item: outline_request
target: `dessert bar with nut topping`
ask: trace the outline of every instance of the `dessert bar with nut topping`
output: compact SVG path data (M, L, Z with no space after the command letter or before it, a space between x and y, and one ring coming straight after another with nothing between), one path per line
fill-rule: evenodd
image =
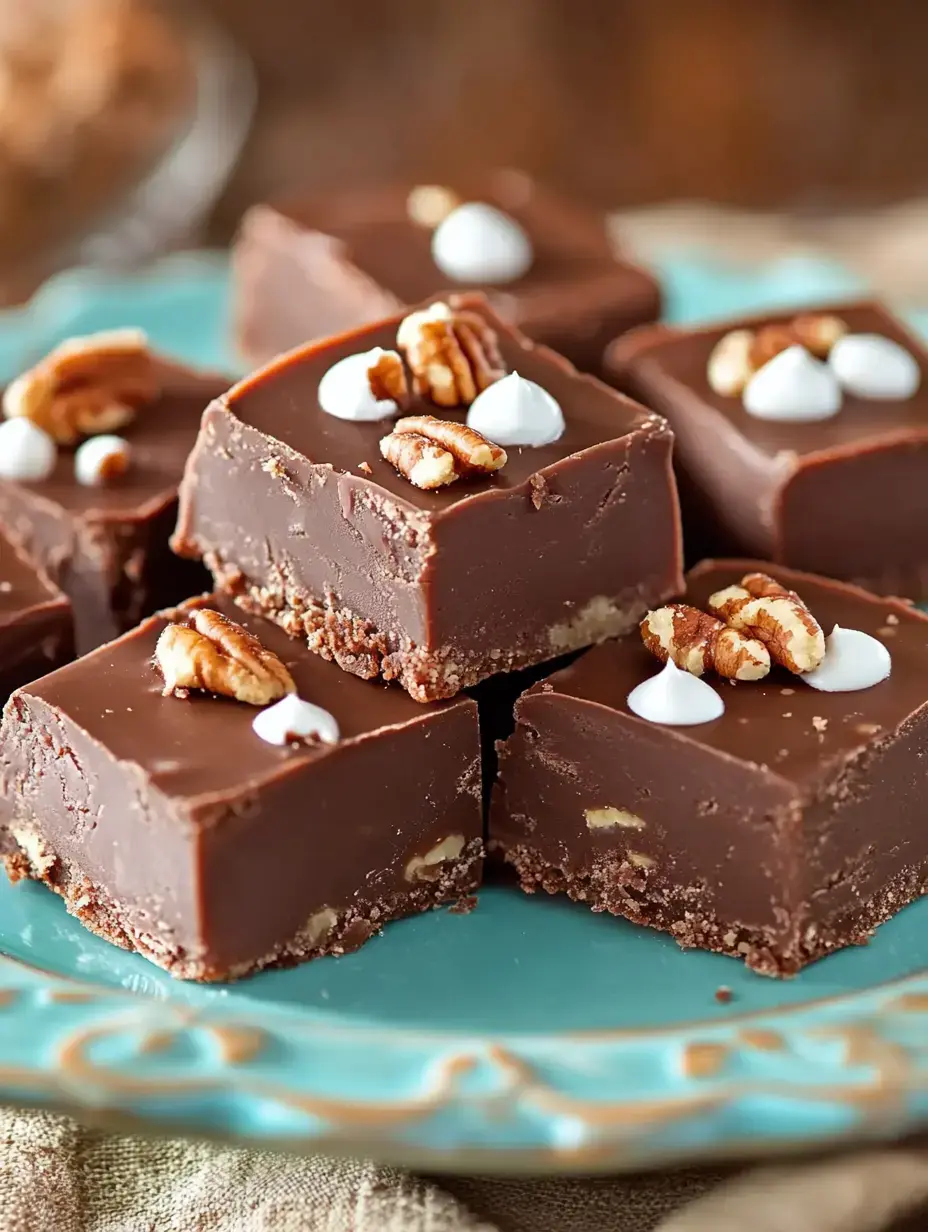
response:
M67 340L5 389L0 427L0 528L16 541L69 597L73 606L78 650L85 651L135 625L142 616L210 585L205 570L174 557L167 546L176 519L177 489L205 405L228 385L227 378L190 371L154 353L140 330L124 329Z
M479 881L482 855L481 783L477 707L469 698L422 708L399 690L366 684L313 654L274 624L243 613L226 597L216 595L170 610L11 696L0 732L0 846L11 878L32 877L55 890L84 925L116 945L139 952L180 979L231 979L261 968L354 949L391 920L469 894Z
M646 610L680 589L679 508L670 465L671 435L665 422L504 324L479 294L447 297L358 331L295 350L248 377L208 409L182 485L175 551L207 562L218 586L246 608L267 616L351 673L397 681L420 702L449 697L493 674L538 663L633 628Z
M767 315L693 330L660 326L639 329L612 344L607 355L607 379L669 419L676 438L674 457L680 483L688 556L694 561L704 555L737 552L855 582L881 593L928 599L928 351L882 304L862 302Z
M924 823L924 760L928 729L928 617L899 600L879 598L853 586L755 561L707 561L690 573L683 601L649 613L638 632L596 648L523 694L516 706L516 732L503 744L490 813L490 842L516 870L524 891L564 892L594 908L670 932L679 943L739 956L764 975L786 975L838 948L867 941L874 928L928 890L928 838Z
M602 216L562 199L522 172L503 169L460 183L441 185L382 185L253 208L245 216L235 249L236 314L240 345L251 359L260 363L304 341L367 324L449 288L485 290L499 314L527 335L565 355L582 370L599 372L606 343L624 330L659 318L661 298L658 283L648 272L618 257Z
M68 600L34 564L4 536L0 534L0 703L4 702L12 690L62 665L73 657L74 639L71 606Z

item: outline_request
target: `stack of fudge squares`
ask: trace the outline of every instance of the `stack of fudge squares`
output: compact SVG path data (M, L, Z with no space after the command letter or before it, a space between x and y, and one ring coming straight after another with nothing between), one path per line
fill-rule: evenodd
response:
M923 779L928 727L928 581L928 354L897 320L876 303L831 306L692 331L660 327L657 283L612 252L603 223L508 171L475 185L398 187L251 211L235 252L239 344L259 366L240 382L171 365L134 329L67 341L6 388L0 438L0 679L10 693L0 730L0 846L10 877L46 882L89 929L188 980L220 980L358 947L391 920L446 904L468 910L487 870L507 864L524 891L557 893L670 934L680 943L738 956L762 974L788 975L838 947L865 942L877 925L928 890ZM684 577L683 530L693 568Z

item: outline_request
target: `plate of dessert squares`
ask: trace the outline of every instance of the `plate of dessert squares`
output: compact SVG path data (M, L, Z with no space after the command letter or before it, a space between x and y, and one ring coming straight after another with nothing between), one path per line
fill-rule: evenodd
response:
M133 278L73 270L0 319L0 681L5 701L0 745L0 1099L61 1109L108 1126L217 1136L255 1145L358 1154L433 1169L586 1172L795 1150L903 1133L928 1121L928 833L924 824L928 751L928 445L928 352L911 326L874 301L803 303L709 325L661 324L661 285L610 248L603 221L511 172L475 184L396 187L254 209L244 220L232 261L181 255Z

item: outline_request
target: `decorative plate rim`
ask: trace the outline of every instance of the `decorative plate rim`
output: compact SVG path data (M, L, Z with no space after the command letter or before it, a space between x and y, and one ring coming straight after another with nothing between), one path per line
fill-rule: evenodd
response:
M284 1004L213 1001L199 1007L64 976L4 955L0 957L0 1019L17 1014L19 1031L0 1031L0 1098L13 1105L55 1108L112 1128L191 1134L254 1147L366 1155L389 1163L449 1171L588 1173L746 1157L899 1135L928 1120L928 972L911 975L867 989L772 1010L739 1012L723 1019L665 1027L543 1033L434 1030L353 1022L342 1016L328 1023ZM357 1082L357 1063L376 1042L376 1066ZM13 1041L27 1035L29 1061Z

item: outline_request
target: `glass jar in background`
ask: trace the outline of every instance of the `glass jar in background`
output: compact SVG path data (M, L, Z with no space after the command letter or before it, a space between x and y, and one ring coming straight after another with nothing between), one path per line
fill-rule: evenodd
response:
M223 33L200 14L143 0L0 0L0 299L7 303L25 296L51 271L76 262L129 266L192 237L229 176L252 118L254 90L250 67Z

